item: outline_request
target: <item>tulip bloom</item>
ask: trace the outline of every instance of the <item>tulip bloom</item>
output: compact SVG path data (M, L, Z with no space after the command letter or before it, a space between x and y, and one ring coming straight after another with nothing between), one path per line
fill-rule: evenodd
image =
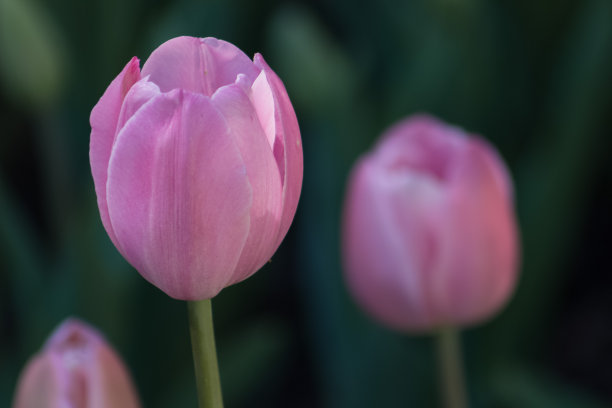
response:
M53 333L41 352L32 358L21 375L19 382L13 408L57 408L61 407L82 408L136 408L140 406L135 388L127 371L121 360L97 331L85 324L76 320L67 320Z
M345 276L352 293L363 308L390 328L406 331L423 331L443 326L472 324L488 318L503 306L513 291L517 274L518 246L511 179L501 159L492 147L482 139L465 134L462 130L426 116L414 116L400 123L388 131L374 150L360 159L352 171L344 208L343 241Z
M196 301L214 297L222 288L246 279L269 260L285 236L294 217L301 189L303 166L301 140L296 117L283 84L260 55L256 54L253 61L232 44L212 38L179 37L168 41L155 50L140 71L138 58L132 59L110 85L91 113L90 160L102 222L110 238L123 256L150 282L174 298Z

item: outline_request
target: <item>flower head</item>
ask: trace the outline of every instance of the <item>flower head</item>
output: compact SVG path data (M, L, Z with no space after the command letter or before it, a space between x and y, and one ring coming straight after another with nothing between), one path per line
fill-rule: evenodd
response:
M33 357L21 374L14 402L14 408L53 408L60 407L83 408L136 408L140 406L133 383L122 361L95 329L77 320L69 319L60 325L46 343L41 352Z
M213 297L224 287L246 279L268 261L281 243L294 217L301 189L303 166L301 140L296 117L283 84L258 53L253 61L232 44L212 38L179 37L168 41L155 50L140 71L138 59L133 58L108 88L91 113L90 160L102 222L110 238L121 253L145 278L172 297L187 300L199 300Z
M508 299L515 285L518 260L517 230L513 204L512 183L504 163L492 147L482 139L468 135L459 128L449 126L429 116L414 116L399 123L387 132L373 151L361 158L352 171L345 202L343 230L343 248L346 279L355 298L370 314L389 326L401 330L427 330L446 325L464 325L484 320L499 310Z

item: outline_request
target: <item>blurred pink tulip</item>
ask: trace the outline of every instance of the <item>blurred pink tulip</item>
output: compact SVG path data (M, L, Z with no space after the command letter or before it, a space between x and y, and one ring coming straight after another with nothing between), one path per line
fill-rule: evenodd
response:
M387 132L374 150L359 160L352 172L345 203L343 226L343 250L346 280L352 293L364 309L387 326L404 331L424 331L447 325L469 325L489 318L505 304L513 290L517 276L518 256L517 229L514 210L511 180L504 164L494 149L483 140L427 116L414 116L396 125Z
M147 280L174 298L186 300L200 300L214 297L222 288L246 279L264 265L277 249L287 232L295 214L302 184L303 164L301 140L296 116L282 82L258 53L252 61L232 44L212 38L179 37L166 42L153 52L140 71L138 58L133 58L108 88L91 113L90 159L101 218L108 235L121 253Z
M79 408L135 408L140 406L134 385L123 363L98 332L89 326L76 320L67 320L57 328L45 345L42 351L31 359L21 374L13 407L18 408L58 408L62 407Z

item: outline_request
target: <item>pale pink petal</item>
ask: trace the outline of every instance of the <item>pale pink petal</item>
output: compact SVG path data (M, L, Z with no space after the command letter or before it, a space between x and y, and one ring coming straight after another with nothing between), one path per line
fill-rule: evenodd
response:
M450 321L457 323L474 323L484 319L493 314L506 302L514 286L517 264L517 235L512 204L507 195L512 187L502 183L498 167L502 167L501 163L495 163L491 160L493 151L485 142L472 138L463 151L458 152L458 158L449 187L444 214L439 214L444 220L444 228L440 237L440 244L443 248L440 258L438 282L434 285L441 315Z
M455 152L467 143L467 138L461 130L449 126L432 117L425 115L416 115L402 121L395 125L383 135L376 149L376 155L388 165L399 167L408 168L415 172L429 174L444 182L451 174L450 170L456 157Z
M166 42L154 50L144 65L142 72L143 76L149 75L151 81L157 84L164 93L174 89L181 89L210 96L220 87L234 83L238 75L242 73L248 77L250 81L254 81L259 72L250 59L239 49L230 43L212 38L177 37Z
M90 147L90 161L100 215L104 226L113 243L117 245L116 238L109 219L106 198L106 192L107 172L110 154L117 130L117 126L121 108L126 95L134 83L140 79L139 61L135 56L111 83L92 111L90 117L91 130Z
M421 330L429 327L436 316L430 301L429 284L432 264L436 256L435 218L430 216L431 209L439 206L442 191L438 181L406 172L398 172L375 163L371 156L359 161L351 177L345 205L343 240L346 277L353 292L366 310L391 327L402 330Z
M92 348L90 358L98 363L84 366L83 374L87 381L86 387L87 389L87 408L136 408L140 405L133 385L131 379L128 375L127 369L113 350L108 347L101 347Z
M255 65L263 71L271 89L274 100L274 115L276 136L273 148L275 158L279 166L283 188L282 194L283 206L283 214L281 220L281 225L277 239L278 246L282 242L293 220L297 207L301 191L303 174L303 155L301 138L297 119L285 87L280 79L270 68L260 54L256 54L254 59Z
M60 385L60 373L58 369L57 362L51 355L42 354L38 355L31 359L24 369L19 382L13 404L13 408L59 408L59 402L61 398Z
M135 83L125 97L118 120L117 133L122 129L125 124L143 105L154 97L161 93L159 87L155 84L151 82L145 77Z
M276 239L280 225L281 215L281 184L279 170L273 155L271 147L260 124L257 113L245 92L239 84L222 87L214 95L212 101L222 114L225 119L230 130L230 135L234 140L242 156L248 177L253 190L252 204L250 214L251 225L248 237L236 269L229 283L236 283L246 278L261 268L271 257L278 246Z
M275 106L273 93L266 76L265 70L262 70L258 77L253 83L250 95L258 117L265 134L272 149L274 146L276 135ZM284 173L284 165L282 170Z
M405 313L398 310L394 312L404 317L403 330L422 330L432 326L438 317L435 304L432 299L431 286L435 266L440 250L438 240L438 233L440 221L438 216L439 210L443 206L444 194L442 183L437 179L426 175L411 173L403 174L399 173L394 177L387 176L388 181L381 180L382 184L387 184L385 193L389 214L389 227L399 239L402 244L400 250L405 260L404 267L396 270L397 275L396 280L405 284L404 294L413 305L413 310ZM409 313L413 314L412 318Z
M237 264L249 231L249 216L252 194L245 167L239 150L230 134L225 121L207 97L181 91L173 91L154 98L137 111L120 132L111 156L108 187L109 214L117 235L119 246L127 259L145 278L172 297L187 300L210 298L218 293L227 283Z

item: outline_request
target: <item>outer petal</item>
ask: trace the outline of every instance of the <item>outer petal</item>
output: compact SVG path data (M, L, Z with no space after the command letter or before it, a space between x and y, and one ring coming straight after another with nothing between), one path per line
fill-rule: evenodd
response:
M441 255L434 289L441 318L456 323L475 323L492 315L506 302L515 285L518 256L516 222L508 192L512 190L503 177L502 163L497 161L495 152L481 140L471 138L463 151L458 152L458 158L447 194L444 225L440 239Z
M276 136L273 148L273 152L280 169L283 186L282 196L283 200L283 211L279 233L277 237L277 245L280 245L292 222L297 208L302 185L303 173L303 156L301 139L297 119L286 90L281 80L270 68L260 54L256 54L254 59L255 65L264 71L274 99L274 115Z
M143 76L150 75L150 80L158 85L164 93L173 89L182 89L201 94L211 96L219 87L234 83L239 73L245 74L253 82L257 76L259 71L248 57L239 49L230 43L212 38L177 37L166 42L153 51L143 67Z
M239 83L221 88L214 95L212 101L224 117L230 130L230 135L234 140L242 156L246 170L253 192L253 197L250 212L250 231L239 261L230 283L235 283L245 279L263 266L270 258L278 247L276 240L281 220L281 193L282 189L279 170L264 132L261 126L256 112L249 98Z
M149 81L147 77L145 77L135 83L125 96L125 99L120 112L117 125L117 133L115 136L115 141L117 135L129 119L147 102L161 93L159 87L155 84Z
M438 181L405 173L398 173L384 168L371 157L360 160L352 174L346 199L343 238L345 268L347 280L353 293L367 311L389 326L401 330L417 330L428 328L434 318L428 290L432 263L437 249L433 226L435 219L431 217L431 208L439 206L441 191Z
M120 74L113 80L93 109L89 119L92 128L90 142L90 161L100 213L103 224L113 243L117 245L116 238L109 219L106 198L106 191L107 173L110 154L117 130L117 125L122 104L127 93L133 85L140 79L139 61L135 56L124 68Z
M126 124L120 133L114 147L109 168L108 196L109 212L122 252L130 263L148 280L172 297L187 300L210 298L226 286L237 264L248 234L252 192L240 152L230 135L224 119L213 106L208 97L181 91L173 91L154 98L140 109Z
M121 408L137 407L140 405L130 379L127 374L127 370L122 362L114 352L108 347L104 346L100 346L91 351L91 358L98 362L96 365L91 365L87 366L84 374L89 381L86 408L106 408L110 407Z
M58 366L51 355L37 355L26 366L21 376L16 393L13 408L59 408L59 403L61 396L60 392L59 373Z

